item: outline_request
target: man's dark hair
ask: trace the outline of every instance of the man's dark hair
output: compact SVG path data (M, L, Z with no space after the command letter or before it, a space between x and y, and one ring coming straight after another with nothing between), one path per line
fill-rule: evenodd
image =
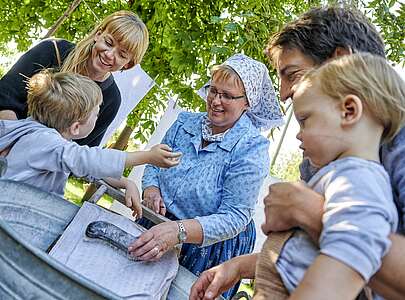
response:
M341 47L346 49L350 49L354 52L368 52L385 58L384 47L384 43L376 29L362 13L352 8L330 7L318 7L310 10L303 14L296 20L285 25L283 29L272 36L266 49L266 53L275 64L282 49L298 49L305 55L311 58L316 64L320 64L330 58L337 47Z

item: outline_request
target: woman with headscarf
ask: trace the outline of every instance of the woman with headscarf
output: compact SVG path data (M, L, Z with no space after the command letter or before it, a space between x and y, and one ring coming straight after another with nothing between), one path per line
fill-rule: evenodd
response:
M152 227L130 245L129 253L141 260L157 260L166 252L178 244L182 244L180 263L196 275L233 257L252 252L256 235L253 220L254 211L260 188L269 170L268 140L260 134L260 130L267 130L282 123L282 117L267 69L265 65L243 54L237 54L212 69L211 81L206 86L207 113L181 113L176 121L167 132L162 142L168 144L174 151L183 153L181 162L178 166L170 169L162 169L147 165L143 178L143 196L145 205L172 220ZM237 287L226 294L232 296Z
M45 68L54 68L64 72L72 72L87 76L98 84L102 90L103 100L95 127L88 137L75 141L81 145L98 146L100 143L107 128L113 120L117 113L121 103L121 95L111 73L115 71L128 69L141 62L149 43L148 31L144 23L133 13L129 11L118 11L108 16L98 25L82 40L76 45L68 41L60 39L49 39L43 41L26 52L0 80L0 119L21 119L27 117L27 99L26 80Z

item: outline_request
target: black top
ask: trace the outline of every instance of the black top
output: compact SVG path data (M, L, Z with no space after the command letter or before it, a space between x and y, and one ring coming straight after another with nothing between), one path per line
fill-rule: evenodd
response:
M19 119L27 117L27 91L26 86L27 78L32 76L45 68L59 68L54 45L51 40L45 40L40 43L25 53L0 80L0 110L10 110L14 111ZM98 146L100 143L108 126L110 125L117 113L121 102L121 95L112 75L102 82L96 82L102 90L103 98L103 102L100 108L100 112L93 131L86 138L75 141L81 145ZM75 45L65 40L56 40L62 61L63 62Z

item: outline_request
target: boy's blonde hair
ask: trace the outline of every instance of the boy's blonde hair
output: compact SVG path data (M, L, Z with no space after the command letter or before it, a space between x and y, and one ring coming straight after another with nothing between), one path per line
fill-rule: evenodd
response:
M93 81L87 77L73 73L52 73L51 70L44 70L39 73L34 75L28 82L28 93L27 97L28 113L32 118L48 127L56 129L61 133L71 126L75 122L85 122L94 108L102 103L102 92L99 86Z
M405 120L405 82L393 68L388 63L384 58L367 53L358 53L356 54L343 56L305 74L301 80L302 81L318 82L322 92L327 95L337 100L341 100L348 95L354 95L360 98L364 105L365 109L385 128L382 137L382 142L388 142L392 140L404 124Z
M235 70L234 70L229 66L221 64L222 65L217 65L212 68L211 71L211 76L212 80L223 81L229 81L233 83L236 87L241 88L245 94L245 90L243 82Z
M128 51L131 57L128 69L141 62L142 59L148 47L149 41L148 31L145 24L142 21L137 15L130 11L118 11L108 16L83 39L82 39L68 55L61 68L61 72L73 72L88 76L87 61L91 56L91 51L94 44L94 39L97 33L101 33L106 32L112 35L117 42Z

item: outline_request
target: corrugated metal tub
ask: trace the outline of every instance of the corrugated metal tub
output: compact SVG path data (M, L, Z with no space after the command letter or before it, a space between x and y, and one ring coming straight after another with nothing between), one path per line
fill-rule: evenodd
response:
M104 288L76 273L58 262L48 255L47 251L61 234L78 211L79 207L57 196L47 193L28 185L0 179L0 299L76 299L123 299ZM169 290L168 299L178 300L187 299L191 285L196 278L193 274L181 266L179 271Z

